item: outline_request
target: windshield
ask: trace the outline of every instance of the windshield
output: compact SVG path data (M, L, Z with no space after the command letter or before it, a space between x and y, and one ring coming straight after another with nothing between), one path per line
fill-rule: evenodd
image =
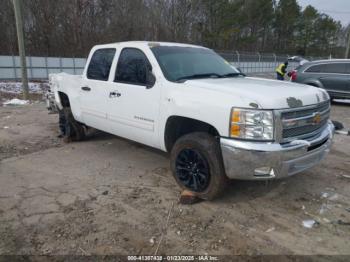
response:
M151 48L162 70L165 77L170 81L176 82L176 81L199 78L209 78L213 77L217 78L226 77L231 77L239 75L241 73L220 56L210 49L191 47L167 46L159 46Z

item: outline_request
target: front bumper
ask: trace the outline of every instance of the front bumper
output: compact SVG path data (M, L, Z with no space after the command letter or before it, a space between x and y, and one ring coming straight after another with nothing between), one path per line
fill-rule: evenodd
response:
M259 142L252 142L223 138L220 139L222 153L224 165L227 177L232 179L251 180L255 180L279 178L287 177L303 171L314 166L324 158L330 150L334 133L334 125L329 121L326 128L316 137L310 140L297 140L286 144Z

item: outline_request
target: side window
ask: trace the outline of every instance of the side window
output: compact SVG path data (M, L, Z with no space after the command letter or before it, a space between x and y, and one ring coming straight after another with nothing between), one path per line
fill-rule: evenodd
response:
M107 48L105 49L99 49L95 51L90 61L87 72L87 78L96 80L107 81L109 76L110 69L113 61L116 50L113 48Z
M330 73L341 74L345 74L348 69L347 68L347 64L345 63L331 63L327 64L323 64L312 66L304 72L323 73Z
M346 63L346 72L345 70L346 74L349 74L350 76L350 63Z
M115 77L115 82L119 82L132 84L139 85L146 85L147 81L147 76L150 64L145 54L141 50L134 48L125 48L121 52L117 66Z
M344 63L332 63L327 65L327 73L332 73L345 74L346 66L346 64Z
M308 68L305 72L312 73L322 73L326 72L326 66L328 65L324 64L319 64L321 65L315 65Z

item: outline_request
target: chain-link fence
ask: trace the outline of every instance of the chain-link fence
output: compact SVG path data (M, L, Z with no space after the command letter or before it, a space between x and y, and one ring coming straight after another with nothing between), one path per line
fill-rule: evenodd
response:
M279 64L284 62L288 60L291 56L287 55L279 55L268 53L251 52L229 51L218 51L218 53L228 61L238 68L243 72L247 74L274 73L276 68ZM288 69L291 70L298 66L300 64L297 62L289 61ZM309 57L305 59L312 61L322 59L321 57Z
M219 54L235 66L241 69L241 71L249 75L270 74L275 72L275 68L281 63L286 61L291 56L285 55L279 55L255 52L257 53L234 51L218 51ZM50 73L66 72L72 74L81 74L84 68L86 62L86 58L72 58L50 57L37 57L27 56L27 66L28 78L31 80L47 80ZM19 80L21 75L20 72L20 60L18 56L0 56L0 80ZM288 70L292 70L299 64L296 62L289 62ZM322 58L306 58L309 60L317 60Z

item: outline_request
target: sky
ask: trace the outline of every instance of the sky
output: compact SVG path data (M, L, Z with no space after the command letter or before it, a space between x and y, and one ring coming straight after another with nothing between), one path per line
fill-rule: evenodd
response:
M307 5L311 5L315 7L319 12L327 14L332 17L336 20L339 20L342 24L344 26L348 25L350 22L350 0L297 0L299 4L304 9Z

